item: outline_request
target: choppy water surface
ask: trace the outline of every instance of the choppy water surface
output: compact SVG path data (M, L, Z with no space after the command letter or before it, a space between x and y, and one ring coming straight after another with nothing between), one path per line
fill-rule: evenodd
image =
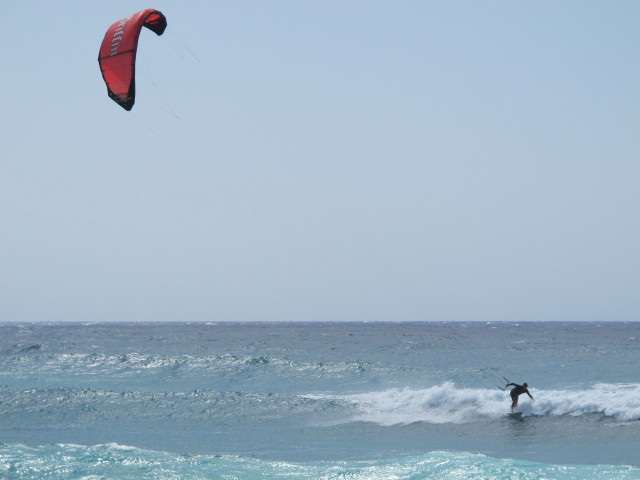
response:
M640 478L640 324L505 323L245 324L0 324L0 478L210 478L431 478ZM509 394L498 389L503 375L516 383L528 382L536 402L521 396L518 417L509 416Z

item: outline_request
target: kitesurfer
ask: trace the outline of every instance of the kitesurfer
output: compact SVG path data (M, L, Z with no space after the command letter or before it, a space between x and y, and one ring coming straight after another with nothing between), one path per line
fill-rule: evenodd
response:
M512 400L511 411L513 412L515 408L518 404L518 399L519 395L526 393L533 401L534 399L528 390L528 384L525 382L522 386L514 383L507 383L505 389L510 386L516 387L510 391L510 395Z

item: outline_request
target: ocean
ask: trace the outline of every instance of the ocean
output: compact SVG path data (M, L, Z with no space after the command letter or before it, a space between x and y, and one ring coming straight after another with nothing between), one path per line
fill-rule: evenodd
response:
M283 323L0 323L0 478L41 480L206 479L436 479L440 480L567 479L640 479L640 323ZM522 395L514 416L510 414L510 400L503 376L516 383L528 382L534 400Z

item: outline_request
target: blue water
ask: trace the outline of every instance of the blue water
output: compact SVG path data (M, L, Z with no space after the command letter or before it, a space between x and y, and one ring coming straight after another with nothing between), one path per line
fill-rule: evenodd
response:
M96 324L0 324L0 479L206 479L211 478L264 479L530 479L640 479L640 323L442 323ZM522 416L509 416L509 393L499 390L503 375L516 383L528 382L535 402L523 395L517 410Z

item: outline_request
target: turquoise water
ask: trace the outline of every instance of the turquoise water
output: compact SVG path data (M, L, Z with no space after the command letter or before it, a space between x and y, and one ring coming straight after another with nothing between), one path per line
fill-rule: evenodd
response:
M45 448L5 447L0 456L2 478L43 478L59 480L74 478L152 479L156 480L183 479L212 479L216 478L241 479L349 479L357 480L392 479L489 480L517 479L522 480L533 479L582 480L591 478L624 480L640 478L640 469L622 466L595 466L549 465L509 459L496 459L476 454L438 451L420 456L381 460L316 462L295 463L284 461L269 461L231 456L182 455L150 451L114 444L92 446L58 445Z
M0 324L0 479L201 479L210 478L497 479L640 479L640 324L509 323L241 324ZM521 396L518 417L509 416L509 395L498 388L503 376L518 383L528 382L535 401Z

